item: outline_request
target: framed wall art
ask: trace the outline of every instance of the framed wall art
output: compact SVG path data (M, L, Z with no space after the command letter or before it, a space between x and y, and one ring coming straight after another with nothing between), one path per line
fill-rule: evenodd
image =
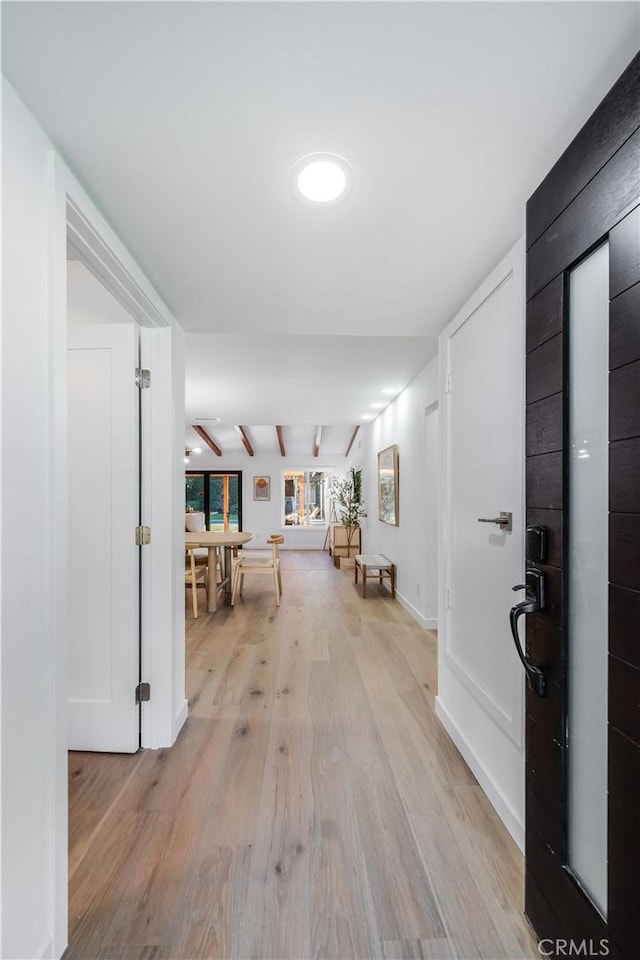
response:
M270 501L270 476L255 476L253 479L253 497L254 501Z
M386 448L378 453L378 502L379 520L390 525L399 526L399 503L398 446L394 444Z

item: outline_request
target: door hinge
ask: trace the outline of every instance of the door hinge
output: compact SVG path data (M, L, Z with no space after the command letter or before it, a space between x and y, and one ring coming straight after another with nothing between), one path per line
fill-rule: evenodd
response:
M136 687L135 693L135 697L136 703L146 702L150 701L150 684L147 682L140 682Z
M449 372L446 377L446 387L445 392L447 393L451 393L452 391L452 380L451 373Z
M148 545L151 541L151 528L148 526L137 526L135 529L135 544L138 546Z
M451 609L452 607L452 595L451 588L446 588L446 598L445 596L446 609Z
M141 368L136 368L135 373L135 383L138 388L141 389L149 388L151 384L151 372L149 369Z

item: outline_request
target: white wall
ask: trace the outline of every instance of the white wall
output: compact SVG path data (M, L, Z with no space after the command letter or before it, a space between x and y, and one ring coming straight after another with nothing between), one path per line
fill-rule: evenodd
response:
M0 878L2 931L0 955L6 958L60 957L67 943L67 907L66 647L66 225L66 201L71 197L126 270L161 322L174 326L171 315L109 226L56 154L54 148L8 83L3 80L3 127L2 456L1 636L0 725L2 733ZM175 547L183 542L181 526L182 477L179 465L185 427L165 419L161 427L169 436L175 467L170 509L164 522L174 529ZM181 394L179 357L169 361L174 389ZM178 663L184 640L178 634L171 654ZM180 338L177 326L168 330L172 344ZM174 595L181 611L183 602L176 589ZM177 675L174 701L180 700ZM172 700L166 709L179 709Z
M2 669L1 692L2 736L2 957L33 958L52 953L52 893L55 719L52 656L54 600L49 566L52 553L54 499L51 481L51 439L49 367L50 333L49 246L48 213L50 206L51 146L9 88L3 100L3 199L2 424L3 474L2 503Z
M255 534L250 547L265 548L269 534L282 532L286 540L280 549L323 549L327 527L320 526L309 528L283 525L283 473L288 470L322 470L330 474L343 476L347 465L344 457L326 456L310 457L308 452L297 455L293 452L284 458L278 454L261 454L257 451L253 458L243 451L236 454L225 454L220 458L205 449L201 455L192 455L188 470L242 470L243 510L243 529ZM271 477L271 501L253 501L253 477L262 475ZM328 496L325 502L327 513L329 509Z
M439 465L438 452L438 360L436 356L372 424L364 427L351 453L348 466L363 466L364 493L368 514L362 530L363 552L368 553L380 552L397 564L397 598L425 628L437 628L437 508ZM399 464L399 526L391 526L378 520L377 489L377 452L393 444L398 444Z

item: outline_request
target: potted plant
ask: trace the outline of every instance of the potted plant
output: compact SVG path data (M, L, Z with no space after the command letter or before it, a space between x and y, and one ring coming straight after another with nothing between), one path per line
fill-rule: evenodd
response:
M362 496L362 468L351 467L344 479L333 476L330 480L329 489L330 495L339 512L339 519L345 530L347 559L352 556L352 548L356 553L360 548L359 538L356 538L358 542L353 544L356 531L360 529L361 521L367 516L366 509ZM338 561L334 548L334 562Z

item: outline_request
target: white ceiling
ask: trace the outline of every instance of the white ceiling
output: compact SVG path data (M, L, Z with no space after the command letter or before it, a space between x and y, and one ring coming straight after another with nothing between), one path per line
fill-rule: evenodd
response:
M361 422L362 414L373 413L372 403L390 401L393 397L381 391L392 388L397 394L437 352L437 341L431 338L307 336L273 337L264 334L251 337L250 344L243 335L192 334L187 337L186 358L188 373L186 403L188 419L220 417L223 422L234 424L353 424Z
M523 231L526 199L639 48L638 4L609 2L527 3L406 3L84 2L3 3L3 70L107 216L183 326L198 336L188 337L188 413L211 409L229 423L354 423L382 385L403 387L435 350L432 339ZM345 203L323 209L297 202L290 185L291 170L300 157L311 152L335 152L347 158L355 172L355 190Z
M637 3L329 3L47 2L3 4L3 68L118 230L186 330L195 331L424 336L438 331L523 231L524 202L638 48ZM296 201L290 186L290 171L301 156L318 150L346 156L355 171L355 190L346 203L321 210Z

